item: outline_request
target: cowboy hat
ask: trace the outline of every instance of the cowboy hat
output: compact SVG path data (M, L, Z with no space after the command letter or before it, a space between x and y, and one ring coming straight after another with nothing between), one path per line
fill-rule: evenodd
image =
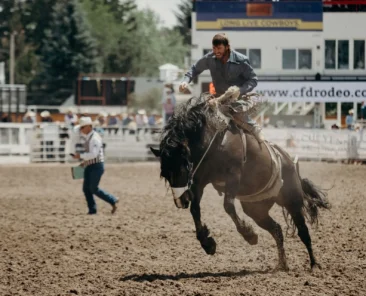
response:
M32 117L36 115L36 113L32 111L27 111L25 115L28 116Z
M49 117L50 116L50 112L46 110L42 112L41 112L40 116L43 117Z
M85 126L89 125L93 126L93 123L91 117L81 117L79 121L79 126L80 128Z

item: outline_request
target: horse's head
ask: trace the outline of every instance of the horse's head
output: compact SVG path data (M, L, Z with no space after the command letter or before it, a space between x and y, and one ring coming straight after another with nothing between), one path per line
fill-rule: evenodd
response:
M193 166L190 160L190 154L188 146L184 143L179 143L176 147L172 146L168 149L161 150L150 147L151 150L155 156L160 158L161 168L161 177L165 179L169 184L171 188L175 205L179 208L188 208L191 199L190 184L189 185Z
M162 138L159 150L150 148L154 155L160 158L161 168L161 175L169 184L172 190L175 204L179 208L188 208L192 195L190 188L194 172L193 167L193 163L200 157L202 148L205 144L205 137L208 131L208 119L216 113L205 105L211 94L205 93L198 98L192 98L186 102L179 105L174 112L173 116L168 121L162 132Z

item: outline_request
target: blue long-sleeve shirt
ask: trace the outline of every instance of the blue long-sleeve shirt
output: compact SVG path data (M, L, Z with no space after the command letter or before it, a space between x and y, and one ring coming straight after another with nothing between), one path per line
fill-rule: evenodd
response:
M218 59L215 56L213 52L207 54L197 61L185 75L183 80L189 83L197 76L206 70L210 71L213 83L217 94L221 95L231 86L238 86L242 95L251 91L256 87L258 79L246 56L238 52L231 50L229 59L228 59L227 63L223 63Z

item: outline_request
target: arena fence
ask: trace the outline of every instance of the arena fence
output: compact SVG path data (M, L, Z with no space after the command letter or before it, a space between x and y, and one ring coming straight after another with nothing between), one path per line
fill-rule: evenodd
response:
M31 162L75 162L69 154L83 151L83 142L78 133L61 125L52 123L32 124L26 124L0 123L0 155L28 155ZM357 160L366 160L366 142L363 136L363 129L358 131L285 128L265 128L264 132L266 139L283 147L294 157L298 155L299 159L305 160L330 161L340 161L352 159ZM119 126L112 126L97 131L102 135L105 146L106 162L157 160L152 154L149 147L159 147L160 128L143 127L133 130Z

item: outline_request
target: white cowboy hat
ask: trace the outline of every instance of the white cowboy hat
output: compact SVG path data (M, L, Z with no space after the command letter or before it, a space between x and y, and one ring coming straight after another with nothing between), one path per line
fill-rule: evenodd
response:
M353 114L354 112L353 108L352 110L351 108L349 111L349 114Z
M112 112L111 111L110 116L116 116L117 115L116 112Z
M141 115L145 115L146 113L146 111L142 109L140 109L139 111L138 109L138 114Z
M35 112L31 111L26 111L28 112L24 115L32 117L36 115Z
M42 112L41 112L40 116L43 117L49 117L50 116L50 112L46 110Z
M93 122L91 118L92 117L81 117L79 121L79 124L80 128L84 126L90 125L93 126Z

